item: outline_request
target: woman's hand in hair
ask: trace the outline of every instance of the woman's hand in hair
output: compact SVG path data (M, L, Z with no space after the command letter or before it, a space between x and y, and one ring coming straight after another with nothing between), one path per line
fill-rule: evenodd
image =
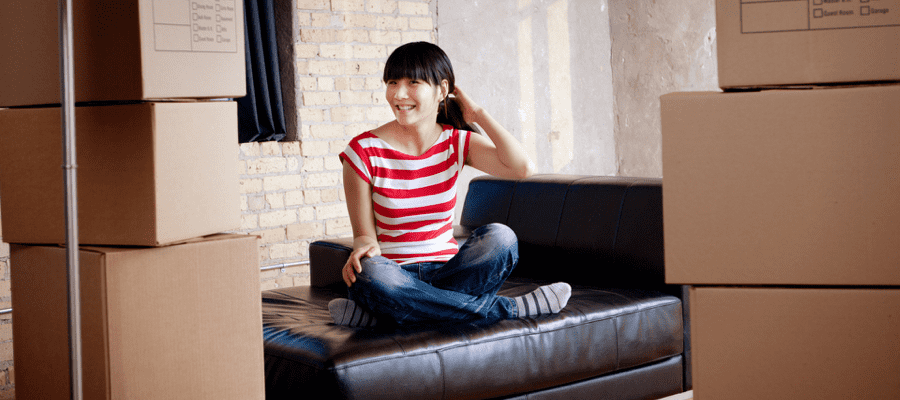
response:
M479 113L482 113L482 108L477 104L463 91L457 86L452 94L453 94L457 102L462 109L463 117L466 123L476 122L479 117Z

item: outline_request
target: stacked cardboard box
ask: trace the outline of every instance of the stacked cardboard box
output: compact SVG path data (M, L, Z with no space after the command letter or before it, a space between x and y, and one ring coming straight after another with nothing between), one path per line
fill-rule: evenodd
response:
M667 282L691 285L691 305L694 394L696 399L753 399L894 398L900 391L900 239L900 84L900 1L782 2L730 1L716 1L720 85L726 92L672 93L661 97Z
M215 100L245 95L243 9L241 0L75 0L73 7L73 45L81 285L84 392L87 398L183 398L262 399L264 393L257 237L219 233L240 227L236 104L232 101ZM62 154L57 7L56 0L10 0L0 4L0 105L0 131L0 178L4 240L11 243L11 274L17 397L26 398L69 398L65 251Z

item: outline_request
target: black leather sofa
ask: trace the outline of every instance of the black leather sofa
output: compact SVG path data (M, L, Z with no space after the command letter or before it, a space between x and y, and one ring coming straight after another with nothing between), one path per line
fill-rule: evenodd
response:
M479 176L470 184L457 234L461 242L470 230L490 222L506 223L519 235L520 262L500 293L509 296L524 294L545 282L567 281L574 289L567 307L557 315L493 322L449 323L376 329L351 328L333 325L326 304L333 298L347 295L338 271L348 256L352 242L348 239L315 242L310 245L311 286L263 291L263 316L267 399L328 398L380 399L564 398L569 399L657 399L691 389L688 306L687 288L665 284L662 219L661 180L557 175L541 175L518 181Z

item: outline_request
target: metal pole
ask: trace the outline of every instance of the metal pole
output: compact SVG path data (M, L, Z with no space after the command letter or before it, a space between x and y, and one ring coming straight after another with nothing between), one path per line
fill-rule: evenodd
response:
M70 380L71 398L78 400L83 399L82 380L81 325L80 302L79 251L77 209L77 181L75 111L74 93L72 4L71 0L59 0L59 24L62 132L64 155L63 165L65 189L66 241L67 256L68 290L70 362Z

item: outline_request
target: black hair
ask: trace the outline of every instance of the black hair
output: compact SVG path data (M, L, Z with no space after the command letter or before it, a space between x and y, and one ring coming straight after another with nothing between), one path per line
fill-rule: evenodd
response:
M451 63L445 52L436 45L426 42L412 42L401 46L392 52L386 62L383 77L384 82L406 78L428 82L431 86L439 86L443 80L447 80L449 89L448 93L453 93L455 89L455 78ZM440 103L437 122L450 125L457 129L473 131L475 130L464 121L462 110L456 99L448 96Z

